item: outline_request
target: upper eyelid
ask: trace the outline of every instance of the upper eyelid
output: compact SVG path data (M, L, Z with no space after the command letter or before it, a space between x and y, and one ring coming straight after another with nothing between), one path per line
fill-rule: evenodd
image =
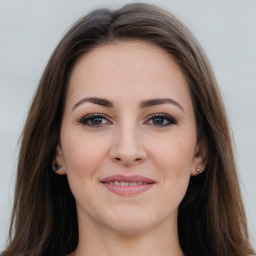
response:
M77 121L82 122L82 120L88 118L93 118L91 119L98 117L104 118L105 119L109 121L110 122L112 122L112 118L107 115L103 113L92 113L85 115L78 119L80 120ZM149 115L148 115L145 117L146 121L155 117L159 117L166 118L170 119L177 123L177 119L170 115L162 112L156 112L158 113L153 113Z
M82 115L82 117L80 119L88 117L93 117L96 116L94 117L101 116L99 117L111 118L109 116L103 113L101 113L95 112L96 113L92 112L94 113L85 114L87 115Z
M151 114L147 116L147 119L157 117L161 117L166 118L164 117L177 121L176 118L175 119L172 115L160 112L158 113Z
M87 124L83 124L83 120L84 122L87 118L88 119L87 121L91 119L96 118L98 117L103 118L109 122L112 122L109 117L105 114L101 113L91 113L86 115L85 115L78 119L78 123L80 123L84 125L85 125ZM92 125L87 125L90 126L94 126Z
M166 117L164 116L172 118L172 116L168 114L161 112L156 112L158 113L154 113L147 116L148 118L158 116Z
M171 120L173 123L174 124L178 124L177 119L170 115L165 113L154 113L156 114L152 114L148 116L147 120L149 120L155 117L159 117Z
M143 121L143 123L144 125L144 122L148 122L153 118L158 118L156 117L164 118L170 122L169 124L161 125L163 126L168 126L174 124L178 124L177 119L170 115L165 113L159 112L155 113L153 113L147 116L145 121ZM89 114L88 114L79 119L78 122L84 125L91 126L95 126L96 127L97 125L90 124L86 124L85 120L86 121L88 121L94 118L95 118L99 117L104 119L111 123L113 122L110 117L105 114L101 113L91 113ZM110 124L101 124L97 126L101 126L108 125ZM160 125L159 125L160 128L162 126ZM84 124L83 123L84 120Z
M80 118L78 119L81 120L87 117L103 117L107 119L111 119L108 115L101 113L89 113L91 114L84 115ZM168 114L162 112L158 112L156 113L152 113L154 114L147 115L146 119L151 118L158 116L164 117L168 117L172 119L176 120L175 118Z

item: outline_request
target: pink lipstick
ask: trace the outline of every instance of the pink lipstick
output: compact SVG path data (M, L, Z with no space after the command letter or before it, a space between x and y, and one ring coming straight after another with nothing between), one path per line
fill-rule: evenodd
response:
M156 181L146 177L136 175L134 176L113 175L113 176L106 177L106 178L100 181L106 188L112 192L113 192L120 195L135 195L150 189L156 182Z

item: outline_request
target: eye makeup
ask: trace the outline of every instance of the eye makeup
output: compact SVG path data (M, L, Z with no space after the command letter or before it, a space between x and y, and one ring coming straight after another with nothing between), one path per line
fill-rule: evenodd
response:
M113 123L109 120L108 116L102 113L91 113L81 118L78 122L84 126L95 128L100 127L107 125L111 125ZM157 113L149 116L143 124L148 124L152 126L159 127L159 128L177 124L177 120L171 116L163 113Z

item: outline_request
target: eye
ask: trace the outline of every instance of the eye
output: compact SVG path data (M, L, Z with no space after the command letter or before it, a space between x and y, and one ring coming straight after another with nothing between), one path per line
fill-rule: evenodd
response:
M90 114L83 117L79 120L79 124L80 123L85 126L94 127L99 127L104 125L108 125L112 123L107 119L106 115L102 114L94 113L95 114Z
M166 114L158 113L160 114L155 114L151 115L147 122L148 123L151 125L158 127L164 127L169 126L174 124L178 124L177 123L176 119L175 119L172 117Z

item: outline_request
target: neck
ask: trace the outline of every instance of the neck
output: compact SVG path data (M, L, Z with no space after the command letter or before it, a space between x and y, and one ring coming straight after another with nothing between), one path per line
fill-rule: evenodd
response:
M137 232L132 233L118 232L105 227L95 225L91 220L87 222L78 218L79 226L79 241L78 246L73 255L78 256L92 256L96 255L107 256L124 256L128 255L153 256L157 255L160 256L184 256L184 255L180 247L178 238L177 221L172 221L167 227L166 223L161 224L156 227Z

